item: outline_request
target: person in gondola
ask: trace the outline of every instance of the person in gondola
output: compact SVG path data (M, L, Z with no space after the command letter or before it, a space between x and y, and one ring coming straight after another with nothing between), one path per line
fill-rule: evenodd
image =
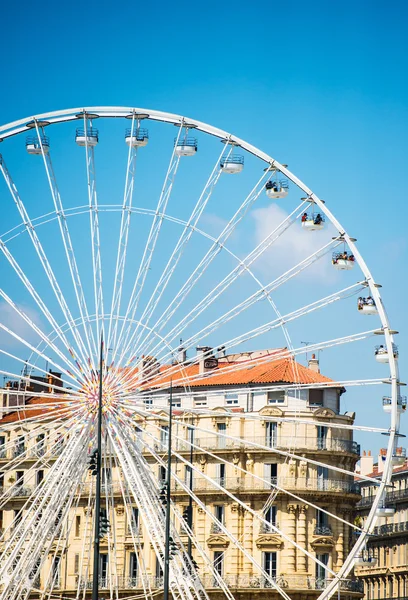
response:
M301 219L302 223L307 221L307 214L306 212L302 215Z
M348 260L352 262L356 261L355 260L355 258L353 254L351 254L348 256Z
M359 297L358 300L358 310L362 310L364 303L364 299L361 297Z
M318 225L322 223L322 218L320 213L318 213L315 218L314 220L314 224Z
M375 303L372 297L370 296L368 297L367 297L366 301L367 305L374 306L375 306Z

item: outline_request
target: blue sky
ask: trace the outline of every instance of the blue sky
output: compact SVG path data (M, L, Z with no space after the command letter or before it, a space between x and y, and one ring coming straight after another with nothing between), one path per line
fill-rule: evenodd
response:
M3 86L0 101L2 123L34 114L72 106L101 105L133 105L184 114L226 129L275 156L323 198L351 234L358 238L359 247L375 277L381 283L392 325L400 331L401 373L404 378L408 322L405 306L408 253L406 230L407 217L406 142L408 138L407 99L408 84L406 72L408 5L404 0L387 3L374 0L332 2L291 0L279 3L254 1L229 3L154 2L143 4L117 2L9 3L2 17Z

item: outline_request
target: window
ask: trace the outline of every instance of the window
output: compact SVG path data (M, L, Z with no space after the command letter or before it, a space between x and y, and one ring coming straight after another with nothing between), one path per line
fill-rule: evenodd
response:
M160 427L160 440L162 447L166 447L166 449L168 445L169 433L169 427L164 425Z
M81 516L77 515L75 518L75 537L80 537L81 533Z
M110 467L103 467L102 470L102 484L108 484L112 482L112 471Z
M79 554L75 554L74 559L74 574L79 574L79 566L80 556Z
M131 507L131 510L129 528L130 532L137 533L139 525L139 509L136 507Z
M327 427L325 426L317 426L317 448L320 450L327 450Z
M44 479L44 470L38 470L36 473L36 484L37 486L41 484L41 483Z
M55 556L53 561L52 568L52 576L54 587L59 588L61 583L61 557L59 556Z
M226 433L226 423L220 422L218 423L217 424L217 435L218 433L217 440L217 446L222 449L225 448L226 444L225 431Z
M2 530L4 525L3 518L4 520L4 517L3 510L0 510L0 530Z
M14 454L16 455L14 456L18 456L22 455L25 451L25 441L24 437L20 436L22 437L18 437L16 442Z
M153 399L151 398L146 398L143 400L143 404L144 404L146 408L149 408L153 406Z
M5 458L6 456L6 450L5 448L6 440L5 436L0 436L0 458Z
M225 404L228 405L238 405L238 394L234 393L227 393L225 396Z
M328 552L323 554L316 554L316 558L325 566L319 565L321 564L316 563L316 572L315 570L316 578L316 589L323 589L327 583L325 582L326 576L326 569L323 567L328 565L329 557Z
M180 408L181 406L181 398L173 398L172 401L172 407L175 408Z
M194 407L198 407L207 406L207 397L205 396L196 396L193 401Z
M137 556L135 552L131 552L130 554L129 561L129 577L133 580L137 579L138 573L138 563ZM132 581L133 585L136 582Z
M106 588L108 585L108 554L100 554L99 570L100 582L100 587Z
M329 522L328 515L324 512L318 509L316 511L316 525L315 534L320 535L331 535L331 529L329 525Z
M225 484L226 470L226 465L223 463L221 463L216 465L216 469L217 473L216 477L217 477L219 485L223 486L224 488Z
M159 482L163 483L166 481L167 475L166 476L167 471L165 467L161 465L159 467Z
M41 434L37 436L36 441L36 455L38 456L42 456L45 452L45 434Z
M163 577L163 571L160 563L158 559L156 557L156 577L161 578Z
M309 406L322 406L323 404L323 390L317 389L309 389Z
M271 482L271 484L276 484L277 482L277 467L278 467L277 463L271 463L269 464L264 464L264 479L267 481Z
M215 505L214 508L214 512L215 516L220 523L223 524L224 524L225 509L224 505Z
M285 398L284 391L269 391L267 394L267 400L268 404L282 404L285 402Z
M268 576L272 578L276 578L277 570L277 556L276 552L263 552L263 567ZM272 585L269 581L265 581L265 586L268 587Z
M328 488L328 468L326 467L318 466L317 477L318 475L318 490L327 490Z
M277 423L268 421L265 425L265 429L266 437L265 444L266 446L271 448L275 447L277 440Z
M216 551L214 552L213 563L214 570L221 578L223 575L224 551ZM214 586L218 587L219 585L218 581L214 578Z
M24 482L24 471L16 471L16 485L19 486L23 486Z
M277 514L277 508L275 505L271 505L264 513L264 518L267 523L276 527L277 526L277 522L276 518ZM273 529L264 524L266 526L264 527L266 531L270 531Z

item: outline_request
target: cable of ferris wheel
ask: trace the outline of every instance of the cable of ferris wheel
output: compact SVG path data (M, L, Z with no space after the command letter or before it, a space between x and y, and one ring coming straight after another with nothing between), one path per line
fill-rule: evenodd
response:
M110 435L111 441L118 457L129 487L139 507L140 513L144 521L146 520L146 528L157 557L163 568L164 543L163 512L157 510L157 497L151 497L148 492L150 474L145 473L145 480L141 480L141 474L140 467L136 470L135 455L131 455L127 446L121 443L120 447L116 443L114 437ZM174 584L182 598L186 596L192 600L193 598L191 591L185 584L185 576L182 571L179 562L183 559L178 553L171 562L170 571ZM112 428L118 436L118 429L115 423L111 423ZM137 489L132 485L136 485Z
M215 515L210 512L207 506L203 503L199 499L178 476L174 472L173 478L176 483L189 494L191 494L195 503L216 525L219 525L222 532L246 557L259 571L272 586L277 591L278 591L285 600L291 600L284 591L253 557L242 545L238 539L234 537L226 527L218 521ZM237 499L238 503L243 506L252 514L257 514L246 505ZM154 450L149 448L149 449L158 462L163 462L158 455L155 456ZM233 499L236 498L226 490L220 487L221 490ZM192 465L193 470L201 474L196 468ZM177 453L172 452L174 456L178 457ZM289 540L291 543L296 545L296 542ZM265 520L256 515L261 521ZM202 473L203 477L206 478L208 477Z
M0 291L0 295L7 303L30 327L63 361L65 363L72 367L73 371L80 379L84 379L84 378L79 368L73 365L52 341L42 331L11 299L1 288ZM30 343L7 327L4 324L0 323L0 328L22 343L47 360L47 357L34 348ZM56 367L63 373L75 380L75 377L67 370L50 358L49 362Z
M70 351L71 345L61 330L59 326L46 305L34 287L8 249L4 244L0 244L0 248L4 255L26 289L50 325L56 333L58 337L67 351ZM17 311L22 318L22 313L17 305L12 306L5 297L5 292L0 293L6 301Z
M224 246L227 240L248 211L250 206L255 202L264 188L263 184L265 177L264 173L235 214L225 227L223 231L192 273L165 310L153 326L154 330L160 332L179 307L187 297L190 292L198 282L209 266ZM169 335L187 319L193 311L197 311L202 305L218 288L224 284L223 292L229 287L236 277L248 266L244 262L249 260L260 247L262 243L266 244L261 253L275 241L290 225L290 220L304 202L302 202L278 227L273 230L269 236L253 251L243 260L239 260L239 265L221 282L200 302L176 325L166 337ZM149 340L149 335L144 341L145 347ZM228 276L233 278L228 285ZM282 225L284 227L283 232L279 229ZM135 355L139 349L135 348ZM276 238L271 237L276 234ZM124 353L128 349L124 348Z
M161 275L159 280L154 289L139 320L141 322L148 324L177 266L198 223L201 216L213 194L222 172L222 168L220 165L223 155L227 161L233 150L233 146L229 146L229 150L225 154L225 148L223 147L207 180L195 206L183 230ZM138 347L141 335L143 335L143 331L138 334L139 324L129 340L129 344L133 343L134 347Z
M8 357L18 362L19 362L25 366L24 371L26 370L26 367L30 367L48 376L50 372L36 365L32 364L29 360L25 360L2 349L0 349L0 354ZM62 376L57 378L64 384L69 387L70 386L75 388L79 391L81 389L79 385L66 380ZM66 392L67 388L61 388ZM0 407L0 412L2 410ZM52 387L55 389L55 386Z
M264 325L249 331L237 337L222 343L221 345L226 351L233 347L279 327L284 323L287 323L303 316L330 304L333 302L341 299L341 291L297 310L280 317ZM183 342L183 347L187 350L193 347L196 340L193 339L187 347L187 342ZM158 359L162 361L171 356L170 352L163 356L159 355ZM358 283L345 289L348 290L360 285ZM189 361L189 364L195 364L194 358L193 361ZM199 338L197 334L196 339Z
M121 220L117 252L115 272L108 331L106 357L105 363L109 365L109 357L110 347L116 345L117 330L125 271L130 223L132 213L131 209L132 207L137 158L137 153L138 147L129 142L123 199L121 213ZM135 131L135 113L133 113L131 124L130 139L133 140ZM140 120L138 119L136 125L139 129Z
M92 131L92 116L88 115L84 109L83 114L83 120L85 147L87 182L91 239L93 278L94 296L96 320L96 340L101 339L101 332L105 340L104 329L104 323L100 316L104 314L104 305L102 279L102 263L100 239L98 208L98 202L96 182L95 157L94 146L89 142ZM97 360L98 352L94 359L94 367L97 368Z
M234 373L247 369L252 364L259 366L284 358L288 359L306 353L306 347L302 346L289 352L286 348L281 352L277 352L272 355L267 355L252 361L245 361L238 363L233 363L229 366L223 367L222 371L222 375ZM359 341L368 337L374 334L376 330L370 330L368 331L359 333L318 343L308 346L307 352L318 351L344 344ZM181 369L176 364L162 374L165 381L160 385L160 376L154 375L143 379L143 387L147 386L149 382L156 380L154 387L155 389L166 388L167 384L166 382L169 377ZM194 381L203 381L203 374L199 374L188 376L188 385L194 385ZM172 379L175 386L179 383L184 384L184 378ZM132 376L131 381L135 381L140 378L139 372ZM195 363L200 359L197 356Z
M313 508L320 510L338 521L351 526L357 531L363 531L361 528L354 524L349 523L348 521L322 507L316 505L308 499L307 504ZM213 453L196 443L187 442L187 445L193 447L193 449L211 457L226 465L231 465L231 463L220 456ZM271 482L262 477L250 472L244 468L234 464L234 468L243 473L259 481L266 486L272 485ZM296 500L304 502L304 498L293 493L275 483L272 486L277 490L286 494ZM153 443L160 442L160 438L155 436L145 429L143 433L153 440ZM270 452L271 448L259 444L254 444L257 449L267 450ZM187 440L179 436L174 437L185 445ZM190 425L196 431L203 431L207 432L207 430ZM379 486L379 481L368 478L368 480L372 481ZM151 425L160 431L160 426L153 424ZM132 420L128 418L127 421L131 427ZM161 420L166 421L166 417L161 415ZM355 473L347 472L347 474L351 474L355 477ZM187 461L189 468L192 463ZM232 436L224 435L227 439ZM325 467L328 464L323 463ZM302 460L305 460L302 456ZM182 424L186 426L183 422ZM150 445L149 450L150 453Z
M132 321L136 313L147 275L151 262L163 220L162 214L166 213L167 206L173 187L174 182L178 169L181 157L176 155L176 149L185 125L181 124L175 141L167 171L158 202L153 220L144 249L143 254L125 313L125 319L120 330L115 349L112 354L112 361L116 361L117 348L126 347L128 340L129 331L125 332L124 325L129 317ZM186 129L186 136L188 130Z
M181 557L185 566L186 561L190 567L190 574L187 578L191 579L191 575L194 571L193 569L193 565L189 556L186 552L186 550L183 542L179 536L178 531L174 528L171 535L175 536L183 551L183 556ZM128 441L127 431L126 431L121 428L119 433L115 425L113 426L116 431L116 435L121 439L123 438ZM201 594L206 598L209 598L201 584L200 589ZM141 459L143 460L143 464L145 468L149 469L149 473L151 476L151 472L145 460ZM148 487L146 483L143 489L147 491ZM127 446L122 443L122 447L132 447L128 444ZM154 508L154 504L155 498L153 498L153 510L158 510ZM170 509L173 505L171 503L168 508ZM196 589L197 580L195 580L195 587ZM111 443L114 443L113 439ZM159 560L162 560L161 556ZM151 538L152 542L154 540ZM188 586L188 591L190 589ZM156 487L153 488L156 489ZM140 507L140 502L139 505ZM143 511L142 514L143 516Z
M281 276L255 292L240 303L225 313L186 341L187 346L194 344L194 340L201 339L203 335L207 335L234 318L253 305L264 299L272 292L298 274L329 251L333 245L333 240L319 249ZM179 322L175 325L165 337L166 341L170 343L177 337L221 294L228 289L232 282L231 280L215 297L213 295L218 286L201 301ZM150 350L149 347L145 350L154 355L157 346Z
M35 121L36 130L41 149L44 167L45 169L56 214L58 218L58 223L73 286L81 318L83 328L89 352L89 357L92 361L92 357L97 355L96 344L92 329L87 324L88 311L74 250L67 222L65 211L57 183L52 163L50 150L46 153L43 146L41 133L37 121Z
M4 575L19 554L22 546L25 542L25 535L18 536L18 532L29 531L32 526L35 535L41 532L40 522L38 520L39 513L41 510L41 516L40 520L45 526L47 536L53 524L52 520L48 518L48 513L54 508L59 508L58 494L61 492L61 497L65 497L64 490L77 485L75 476L71 479L65 476L61 477L60 472L65 473L71 473L70 464L74 471L74 475L80 459L80 454L74 455L67 452L51 467L42 489L43 494L42 497L37 499L37 508L35 508L35 502L30 508L34 513L30 520L29 512L24 513L14 532L14 538L17 539L17 544L12 549L13 538L6 542L2 555L7 557L0 567L0 577L4 578ZM83 446L86 439L87 429L83 428L82 435L78 435L72 442L73 450L77 449L81 450L81 442ZM54 503L49 501L53 496L57 499ZM37 550L41 552L41 546L36 546ZM0 597L3 600L5 591ZM77 477L83 476L81 472L78 476ZM15 570L17 577L19 573Z
M86 353L82 338L79 333L78 328L72 326L73 322L73 318L50 264L49 261L25 206L20 196L16 186L5 164L4 160L0 155L0 168L11 195L16 205L22 221L49 281L59 305L69 326L72 335L75 340L84 361L86 361ZM45 307L45 305L21 269L9 250L5 255L13 268L31 295L35 294L34 301L41 301L41 306ZM4 254L6 249L4 244L0 244ZM47 314L52 317L53 323L55 321L47 308ZM57 330L60 334L63 334L57 324ZM63 340L66 346L67 342L64 335ZM40 138L40 144L42 143Z

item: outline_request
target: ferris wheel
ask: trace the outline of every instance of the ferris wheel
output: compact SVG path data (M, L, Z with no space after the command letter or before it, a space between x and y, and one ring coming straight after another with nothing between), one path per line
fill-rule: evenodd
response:
M0 600L90 598L91 575L98 570L100 598L151 598L169 589L173 597L189 600L260 593L288 599L340 597L361 597L361 586L352 575L355 564L373 564L365 545L378 519L393 514L385 499L394 465L405 464L405 449L400 447L400 417L405 408L398 371L398 352L379 288L351 236L333 214L330 199L324 202L282 163L238 137L194 119L148 109L125 107L86 107L38 115L0 127L1 206L0 371L4 378L0 434ZM360 497L354 481L361 437L366 448L386 448L381 476L360 473L359 478L379 488L364 523L355 518L355 506ZM100 555L95 566L95 537Z

